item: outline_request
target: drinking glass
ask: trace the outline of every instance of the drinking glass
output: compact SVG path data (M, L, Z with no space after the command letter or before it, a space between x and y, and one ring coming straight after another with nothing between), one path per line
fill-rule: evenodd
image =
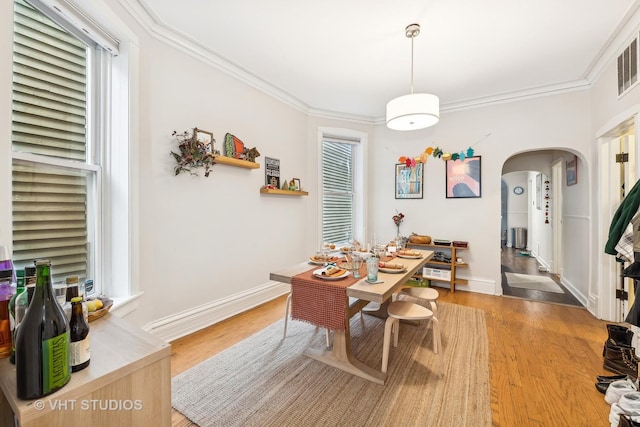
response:
M368 282L376 282L378 279L378 274L379 258L375 256L371 256L366 259L367 277Z
M362 265L363 260L361 256L355 253L351 253L350 257L351 259L351 263L352 273L354 278L360 278L360 269Z

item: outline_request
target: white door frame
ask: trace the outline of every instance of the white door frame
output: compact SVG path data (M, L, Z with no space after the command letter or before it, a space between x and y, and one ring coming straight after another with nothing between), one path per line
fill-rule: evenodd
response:
M562 210L563 202L562 190L563 186L564 168L564 161L561 159L552 164L552 177L551 182L552 187L551 191L552 197L551 212L552 242L552 250L551 273L559 275L561 279L563 275L562 238L562 220L563 214Z

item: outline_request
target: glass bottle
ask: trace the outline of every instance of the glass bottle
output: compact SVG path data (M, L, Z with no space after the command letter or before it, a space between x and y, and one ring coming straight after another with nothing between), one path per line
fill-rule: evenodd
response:
M17 282L16 283L16 291L9 302L9 312L11 325L12 341L12 349L10 357L10 361L13 365L15 362L15 335L17 326L16 315L16 301L19 295L25 292L25 275L24 268L16 271Z
M71 299L71 310L72 308L70 323L70 352L71 368L72 372L77 372L87 367L90 362L90 343L89 326L83 314L82 297L75 297Z
M8 269L6 270L0 270L0 357L9 357L11 353L12 345L10 316L9 309L9 302L13 296L14 290L12 283L13 269Z
M60 306L57 301L53 290L49 260L36 260L36 285L32 300L17 330L16 343L16 363L17 397L21 399L35 399L49 394L61 388L69 382L71 375L69 353L70 333L68 323Z

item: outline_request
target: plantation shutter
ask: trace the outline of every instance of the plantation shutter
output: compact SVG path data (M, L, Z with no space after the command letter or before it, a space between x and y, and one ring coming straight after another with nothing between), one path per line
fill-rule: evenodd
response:
M14 152L34 153L33 161L14 159L12 175L13 241L13 257L17 268L32 264L34 259L47 258L51 260L54 280L61 280L67 275L76 274L83 278L88 276L87 204L88 182L92 182L90 175L81 169L87 159L87 45L22 0L16 0L14 22L12 148ZM46 158L64 159L47 165ZM79 166L76 171L71 164L76 162ZM46 156L41 162L39 156Z
M324 138L322 144L322 237L324 242L343 243L353 239L354 214L354 141Z

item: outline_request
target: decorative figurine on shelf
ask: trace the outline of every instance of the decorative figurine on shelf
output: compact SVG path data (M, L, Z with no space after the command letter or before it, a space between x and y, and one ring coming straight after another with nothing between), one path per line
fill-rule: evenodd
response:
M292 191L297 191L298 189L296 185L296 183L295 179L292 179L289 184L289 190Z
M255 159L260 156L260 154L256 147L247 150L245 147L245 160L252 162L255 162Z
M286 180L283 183L282 188L280 189L284 190L288 190L290 189L289 184Z

